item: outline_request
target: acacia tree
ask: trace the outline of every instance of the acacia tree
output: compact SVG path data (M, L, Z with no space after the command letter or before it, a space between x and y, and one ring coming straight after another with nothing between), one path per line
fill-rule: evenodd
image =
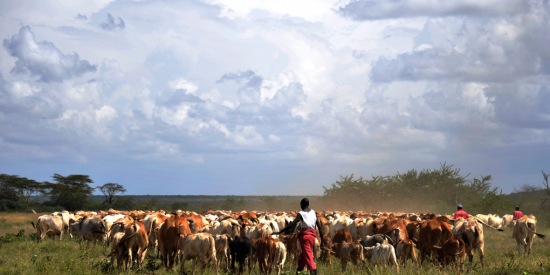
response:
M103 185L98 187L97 188L104 194L105 198L104 204L111 204L116 201L115 200L115 195L119 193L124 193L127 191L126 190L123 185L122 185L115 183L107 183Z
M61 206L70 211L81 210L88 200L88 196L90 196L95 189L88 184L93 183L93 182L88 175L70 175L65 177L55 173L52 177L55 183L45 182L43 194L50 196L49 204L52 205Z

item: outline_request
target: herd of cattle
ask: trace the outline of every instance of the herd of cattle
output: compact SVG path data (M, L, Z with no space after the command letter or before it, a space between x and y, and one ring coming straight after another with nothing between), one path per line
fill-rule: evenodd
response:
M241 275L247 261L249 272L257 262L260 272L268 274L273 270L280 274L285 262L296 263L301 252L297 234L299 226L288 234L274 235L292 222L297 213L211 211L200 214L194 212L136 211L116 211L111 209L107 212L82 212L70 213L66 211L40 216L33 226L37 228L37 238L39 242L46 236L53 238L57 235L62 239L62 235L79 236L81 247L83 239L95 245L98 240L103 241L105 251L111 243L110 258L113 265L116 259L118 268L127 269L136 262L140 269L148 249L153 249L166 268L173 269L176 262L181 262L181 272L185 273L184 262L192 258L192 271L194 275L196 259L201 262L203 272L207 262L212 262L217 272L220 265L235 272L235 262L238 266ZM430 260L442 266L464 261L466 253L472 263L474 253L477 249L482 266L484 257L484 227L493 230L511 229L517 242L519 255L523 247L526 254L530 253L534 236L545 237L536 232L536 219L532 214L514 222L509 214L501 218L496 215L480 215L466 219L451 220L451 215L366 212L324 212L317 213L322 226L323 238L317 237L314 249L314 258L332 264L332 256L339 258L344 271L349 261L356 265L369 260L374 266L390 264L398 269L400 264L404 266L410 258L417 263L416 249L420 252L420 263Z

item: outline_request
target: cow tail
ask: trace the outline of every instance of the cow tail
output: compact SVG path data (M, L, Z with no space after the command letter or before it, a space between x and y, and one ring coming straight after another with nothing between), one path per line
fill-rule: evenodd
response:
M213 259L215 257L216 251L214 238L211 236L209 236L210 250L211 254L210 258Z
M32 224L33 228L37 228L34 222L33 221L29 222Z
M118 246L122 246L126 240L130 239L131 238L136 235L139 229L139 225L133 225L133 227L132 225L133 231L128 237L126 233L120 240L118 244Z

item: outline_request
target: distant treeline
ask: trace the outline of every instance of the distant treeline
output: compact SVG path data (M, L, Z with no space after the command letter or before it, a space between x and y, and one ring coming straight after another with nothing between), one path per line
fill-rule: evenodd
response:
M388 176L375 176L369 179L357 178L352 175L345 176L328 187L323 186L324 190L323 196L307 196L311 201L312 208L318 211L327 210L400 211L405 212L450 214L456 211L456 204L462 204L465 210L471 214L490 213L502 215L513 212L514 206L520 206L525 214L535 214L542 223L550 225L550 188L548 184L548 174L543 173L543 185L539 186L526 184L520 185L512 194L505 194L498 188L492 186L490 175L473 178L450 165L443 163L436 169L413 170ZM246 210L257 210L294 211L299 210L299 202L304 196L232 196L154 195L122 195L127 191L121 184L109 183L96 187L103 195L92 195L94 188L89 185L94 182L86 175L71 175L65 176L54 174L51 182L40 182L14 175L0 174L0 211L28 211L51 212L65 209L70 211L83 210L107 210L111 208L119 210L157 210L161 209L169 211L182 210L200 211L221 209L237 211Z

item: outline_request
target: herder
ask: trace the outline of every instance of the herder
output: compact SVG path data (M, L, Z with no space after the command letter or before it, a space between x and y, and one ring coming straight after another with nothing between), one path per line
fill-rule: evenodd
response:
M301 200L300 204L302 211L299 212L293 222L291 223L279 232L274 234L280 234L289 230L290 229L294 229L297 223L300 222L301 228L300 232L298 233L298 237L302 253L299 258L297 272L303 271L306 265L311 274L317 275L316 265L314 261L313 252L315 242L317 234L315 226L318 228L321 239L321 246L323 242L323 234L321 225L316 215L315 211L309 208L309 200L305 198Z
M468 213L462 210L462 208L463 208L461 204L458 204L457 207L458 211L455 214L453 220L455 220L459 218L460 217L465 218L463 219L468 219L469 217Z
M513 215L513 220L516 221L523 217L524 216L522 212L520 210L519 206L516 206L515 209L516 210Z

